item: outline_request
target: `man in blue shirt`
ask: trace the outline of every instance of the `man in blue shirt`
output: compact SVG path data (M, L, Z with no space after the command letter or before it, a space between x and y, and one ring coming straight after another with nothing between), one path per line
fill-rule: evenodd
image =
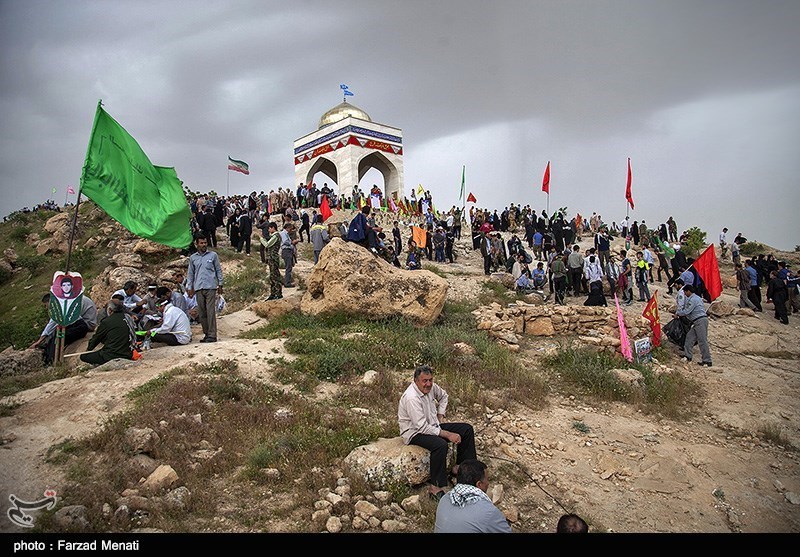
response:
M750 290L748 293L748 297L755 307L757 312L762 312L763 310L761 303L761 293L758 278L758 273L752 260L748 259L745 263L745 269L750 276Z
M205 236L198 236L195 241L197 251L190 256L187 278L187 294L190 298L196 295L198 314L204 335L200 342L217 342L216 312L217 302L217 294L222 294L223 282L223 276L218 254L208 250L208 242Z
M688 284L684 286L683 290L687 297L683 307L678 307L675 314L676 317L685 317L690 323L690 328L687 334L683 349L684 353L684 358L686 362L691 362L693 355L693 348L695 344L699 345L702 359L699 365L711 367L712 363L708 339L708 318L702 298L695 293L695 288Z
M533 235L534 253L537 259L543 259L542 246L543 248L543 240L544 236L541 232L537 230Z

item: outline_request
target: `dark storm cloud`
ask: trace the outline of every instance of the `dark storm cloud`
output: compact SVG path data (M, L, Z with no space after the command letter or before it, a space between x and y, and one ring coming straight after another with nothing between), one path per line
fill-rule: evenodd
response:
M351 100L381 122L402 127L406 141L406 189L419 182L449 185L463 163L474 177L492 177L504 184L503 205L525 194L547 159L557 159L562 191L583 191L570 197L571 206L607 203L608 192L582 190L587 183L612 183L625 156L634 157L639 196L669 191L680 200L685 175L713 186L719 208L742 220L751 217L740 207L758 172L737 149L749 149L770 172L761 194L798 202L794 179L799 169L796 157L783 155L782 143L800 140L798 105L785 92L800 88L800 66L795 62L800 8L797 2L675 1L366 2L148 2L20 1L0 2L0 184L3 213L44 200L55 186L61 202L66 184L77 184L97 99L135 136L156 164L175 166L181 178L196 189L222 189L226 179L225 161L228 154L251 163L249 182L235 177L233 188L265 189L294 183L291 142L314 129L322 112L340 102L338 83L348 83L356 95ZM753 216L753 227L771 228L766 216ZM450 190L441 192L447 204L455 203ZM719 221L707 222L712 237ZM747 133L752 143L735 141Z

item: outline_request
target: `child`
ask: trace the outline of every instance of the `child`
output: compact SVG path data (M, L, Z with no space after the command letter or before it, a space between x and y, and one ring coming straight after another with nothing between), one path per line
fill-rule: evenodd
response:
M650 300L650 295L648 286L649 276L649 265L643 258L643 252L638 250L637 254L636 271L635 269L637 287L639 291L639 301L644 302Z

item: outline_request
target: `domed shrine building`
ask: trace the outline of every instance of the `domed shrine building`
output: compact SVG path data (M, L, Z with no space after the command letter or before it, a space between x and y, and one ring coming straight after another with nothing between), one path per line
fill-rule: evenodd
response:
M402 129L374 122L367 113L354 105L344 101L326 112L320 119L318 129L294 141L294 158L296 178L294 187L311 182L316 173L321 172L338 185L340 195L350 197L353 189L371 168L375 168L382 174L384 181L384 197L402 199L404 195ZM362 191L370 189L362 187ZM317 187L323 186L317 182Z

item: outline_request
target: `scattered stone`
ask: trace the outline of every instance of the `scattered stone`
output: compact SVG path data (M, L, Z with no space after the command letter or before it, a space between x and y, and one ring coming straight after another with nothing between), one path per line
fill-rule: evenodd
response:
M152 428L140 428L130 427L125 431L124 438L125 445L129 451L135 454L145 453L146 454L152 454L160 441L158 434Z
M413 495L404 499L399 505L407 512L414 512L418 513L422 512L422 509L419 495Z
M402 531L406 530L406 526L404 523L394 519L389 519L381 522L380 524L382 529L386 532L395 532Z
M87 532L90 528L90 524L87 518L87 508L82 505L70 505L62 508L55 512L53 516L53 523L57 531L68 532Z
M191 494L188 488L184 486L182 486L170 491L162 497L163 502L165 507L172 510L180 510L182 511L187 509L191 498Z
M374 370L367 370L364 374L361 379L361 383L365 385L371 385L375 384L379 376L378 372ZM358 334L363 334L362 332Z
M330 533L339 533L342 529L342 522L340 518L336 516L332 516L327 519L325 526L326 530Z
M784 496L787 501L794 505L800 505L800 495L797 494L793 492L787 492L784 492Z
M178 475L170 465L162 464L152 473L148 477L141 487L151 493L155 493L170 487L178 481Z

